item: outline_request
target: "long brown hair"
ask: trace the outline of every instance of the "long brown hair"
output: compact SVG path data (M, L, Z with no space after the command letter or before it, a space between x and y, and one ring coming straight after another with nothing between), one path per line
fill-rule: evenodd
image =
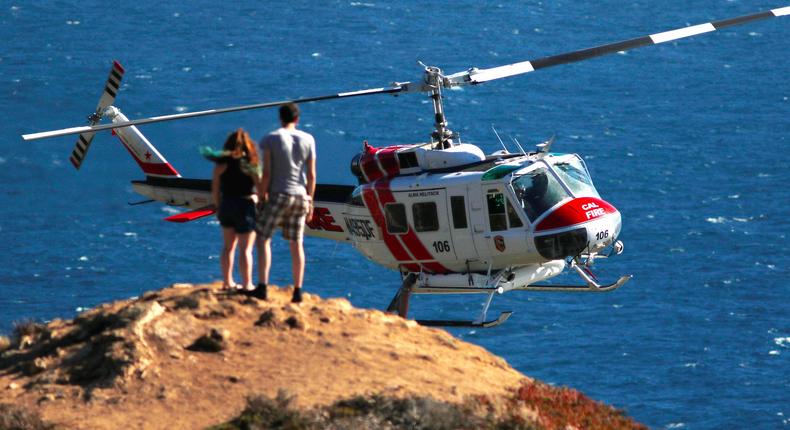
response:
M255 143L252 141L248 133L242 128L238 128L228 136L223 146L223 149L230 152L231 157L238 159L244 157L252 165L259 165L259 157Z

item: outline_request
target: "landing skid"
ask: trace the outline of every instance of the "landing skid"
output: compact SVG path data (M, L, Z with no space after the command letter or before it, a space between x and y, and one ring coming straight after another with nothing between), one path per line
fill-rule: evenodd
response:
M626 275L621 277L614 283L604 285L600 285L592 281L584 285L545 285L535 284L522 287L513 288L514 291L534 291L557 292L610 292L622 286L632 278L632 275Z
M445 275L430 275L410 273L405 276L402 284L387 308L388 312L396 313L403 318L407 318L411 294L448 294L481 293L487 294L487 298L478 317L473 320L416 320L418 324L425 326L462 327L475 327L486 328L495 327L503 323L512 315L512 311L506 311L501 313L498 318L491 320L486 319L487 313L494 295L509 291L580 292L608 292L619 288L631 279L631 275L622 276L616 282L608 284L599 284L597 278L588 268L574 264L570 266L584 281L583 285L562 285L530 284L519 286L514 286L519 273L512 270L501 270L493 276L490 272L485 276L475 275L478 279L473 279L473 274L468 274L468 285L452 285L459 280L452 278L448 283L444 277L445 286L428 283ZM457 274L451 276L461 276Z
M467 320L468 321L456 320L416 320L417 323L424 326L441 327L469 327L488 328L495 327L503 323L512 315L513 311L506 311L501 313L497 319L479 322Z

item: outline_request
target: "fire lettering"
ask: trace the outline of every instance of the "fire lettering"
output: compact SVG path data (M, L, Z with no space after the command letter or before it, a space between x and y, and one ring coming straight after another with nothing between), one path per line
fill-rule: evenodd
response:
M306 224L310 229L317 230L322 230L336 232L343 232L343 228L335 224L335 221L330 212L327 208L319 207L315 207L312 219L306 222Z
M596 209L590 210L586 212L586 217L588 220L591 219L596 218L600 216L605 215L606 211L602 208L598 208Z
M606 214L606 210L594 202L589 202L581 205L581 210L585 211L586 219L589 220Z

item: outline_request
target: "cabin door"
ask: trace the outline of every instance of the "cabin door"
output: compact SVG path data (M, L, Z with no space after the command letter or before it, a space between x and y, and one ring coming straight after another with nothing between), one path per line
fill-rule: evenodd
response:
M503 264L512 264L513 256L522 255L526 250L526 229L524 221L519 215L511 199L510 194L504 186L500 184L482 186L482 204L483 208L481 212L485 213L485 232L481 236L486 245L486 250L489 256L494 260L495 266Z
M449 225L452 238L452 242L457 259L467 263L478 261L478 253L475 247L473 229L473 221L471 216L469 196L465 189L448 189L446 205L449 210Z

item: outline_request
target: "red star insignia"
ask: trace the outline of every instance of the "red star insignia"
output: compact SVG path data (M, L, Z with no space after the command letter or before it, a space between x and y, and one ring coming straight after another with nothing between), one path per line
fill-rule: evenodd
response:
M150 160L152 155L148 150L144 155L146 159L146 160Z

